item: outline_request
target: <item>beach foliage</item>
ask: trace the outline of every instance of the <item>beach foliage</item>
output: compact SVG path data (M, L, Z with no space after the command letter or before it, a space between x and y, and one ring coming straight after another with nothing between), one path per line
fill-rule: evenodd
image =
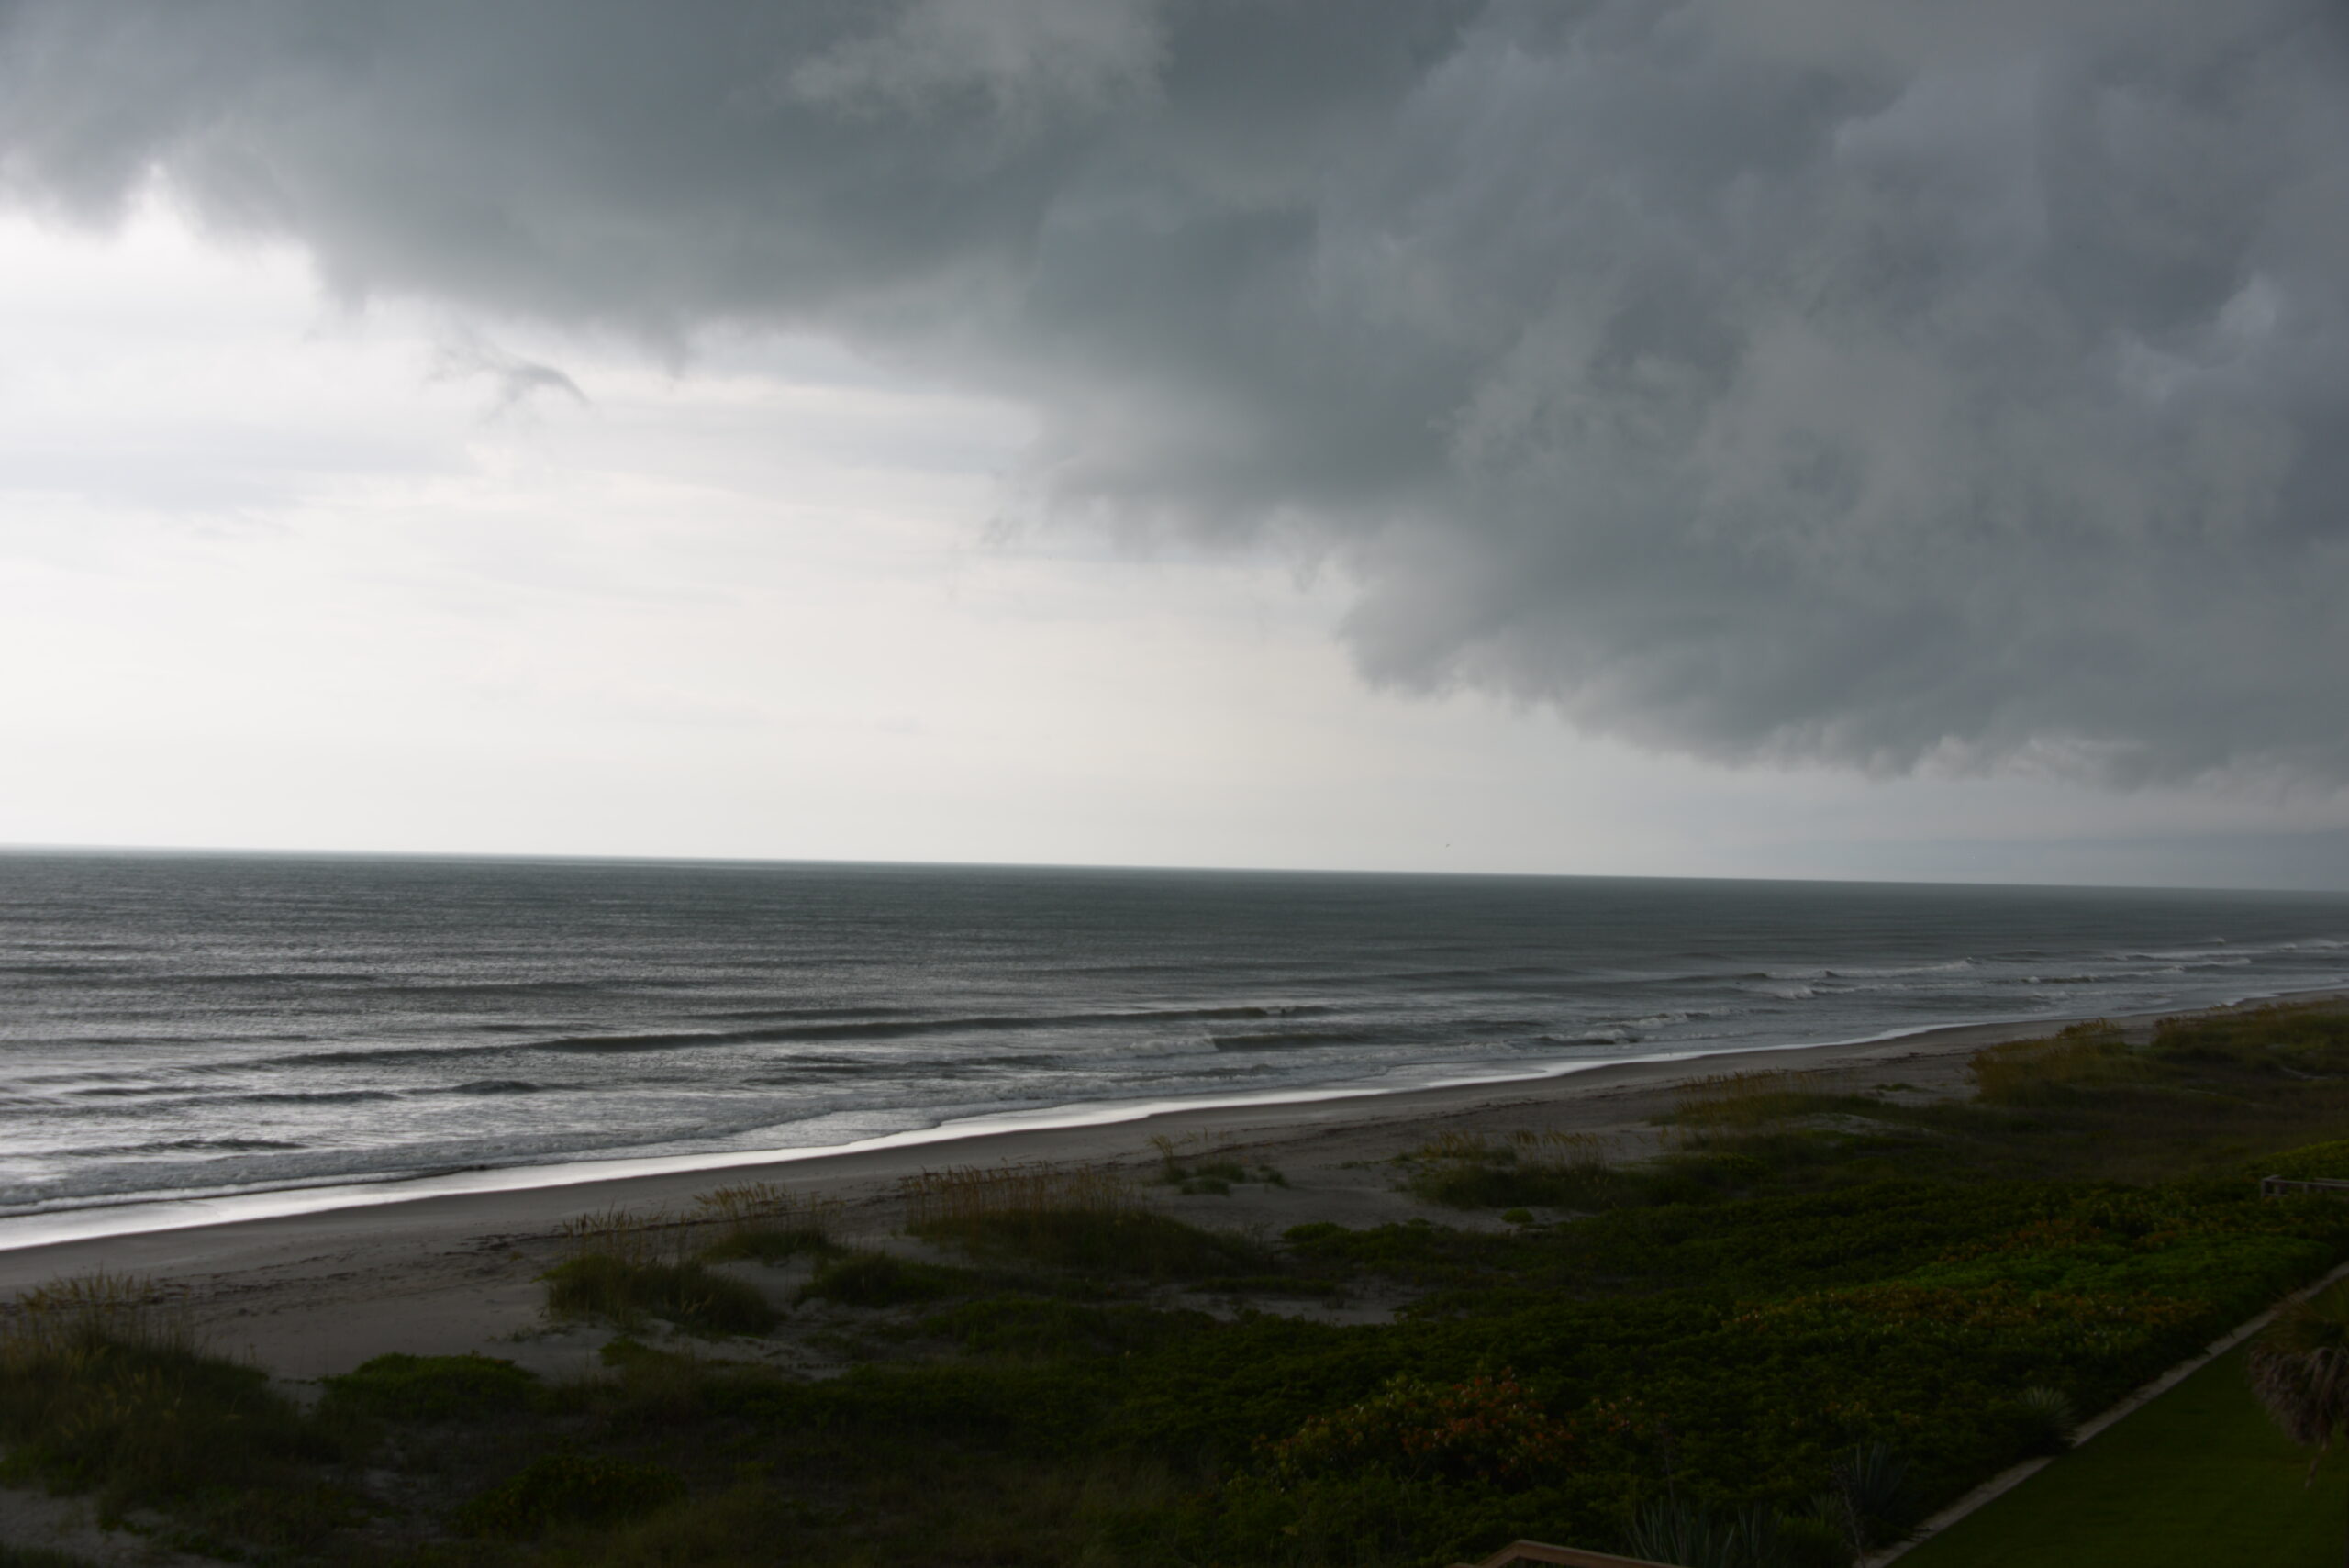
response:
M2264 1173L2296 1180L2349 1180L2349 1140L2335 1140L2309 1145L2271 1158L2261 1163Z
M881 1307L936 1301L973 1291L976 1277L969 1271L909 1260L881 1251L857 1251L829 1257L797 1293L795 1300L824 1299L852 1307Z
M1550 1413L1513 1374L1475 1375L1455 1383L1438 1384L1405 1373L1389 1379L1369 1396L1340 1409L1309 1418L1291 1435L1271 1445L1266 1455L1271 1473L1286 1481L1379 1470L1400 1476L1524 1486L1573 1467L1576 1457L1575 1429Z
M1982 1101L1998 1106L2025 1106L2065 1103L2083 1089L2149 1080L2156 1076L2148 1052L2131 1048L2119 1029L2100 1018L2067 1026L2051 1038L2006 1042L1976 1051L1970 1063Z
M725 1188L696 1200L697 1214L684 1216L612 1207L566 1222L561 1233L567 1256L544 1274L548 1310L558 1318L596 1318L633 1331L656 1319L704 1337L759 1333L772 1328L781 1316L754 1284L713 1270L709 1251L752 1256L755 1239L780 1211L786 1225L798 1225L804 1217L777 1188Z
M2035 1385L2021 1391L2016 1397L2021 1427L2034 1451L2051 1454L2068 1449L2079 1422L2074 1400L2063 1389L2048 1385Z
M1143 1207L1141 1195L1119 1170L1097 1166L1063 1166L1030 1162L922 1172L901 1180L899 1191L909 1231L954 1227L976 1220L1075 1213L1117 1214L1136 1212Z
M930 1241L955 1246L979 1258L1013 1259L1051 1268L1162 1280L1275 1273L1278 1266L1270 1250L1239 1234L1195 1226L1149 1209L1138 1190L1119 1173L1097 1167L1058 1167L1030 1164L923 1173L902 1183L908 1232Z
M2330 1003L2281 1004L2181 1016L2157 1022L2149 1052L2157 1059L2179 1062L2222 1062L2273 1076L2301 1077L2312 1073L2327 1076L2349 1075L2349 1010Z
M19 1296L0 1332L0 1480L94 1495L102 1518L117 1521L133 1509L169 1508L183 1520L184 1538L198 1545L233 1539L286 1551L310 1545L355 1515L353 1500L334 1472L356 1447L350 1432L331 1418L309 1416L273 1388L261 1369L205 1352L180 1307L144 1281L103 1273L59 1281Z
M821 1254L833 1251L841 1207L837 1200L794 1192L774 1182L751 1182L722 1186L695 1196L694 1228L701 1259L711 1262L743 1259L776 1263L805 1253Z
M597 1525L640 1517L683 1497L687 1488L679 1473L663 1466L594 1454L565 1451L541 1457L456 1509L452 1521L462 1533L511 1538L535 1537L559 1525Z
M544 1388L538 1375L507 1360L473 1354L429 1356L393 1353L373 1357L350 1373L323 1379L322 1405L389 1419L418 1422L475 1420L529 1409L540 1400Z
M1681 1084L1671 1120L1678 1125L1704 1129L1749 1129L1798 1118L1872 1108L1853 1094L1840 1071L1770 1069L1701 1075Z
M558 1317L601 1318L629 1329L657 1318L690 1332L707 1335L756 1334L772 1327L780 1316L754 1285L717 1273L696 1261L670 1262L642 1262L604 1253L590 1253L560 1262L546 1274L548 1309Z

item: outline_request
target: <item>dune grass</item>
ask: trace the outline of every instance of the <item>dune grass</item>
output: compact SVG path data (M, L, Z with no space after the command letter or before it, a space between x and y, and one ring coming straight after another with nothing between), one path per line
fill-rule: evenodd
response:
M228 1537L284 1551L313 1544L353 1516L354 1496L334 1479L333 1467L355 1456L362 1443L349 1426L328 1414L310 1416L273 1390L259 1368L206 1353L174 1307L142 1280L102 1273L65 1280L22 1296L0 1336L0 1441L7 1451L0 1479L93 1495L103 1520L117 1521L133 1508L169 1508L186 1520L199 1544Z
M2252 1398L2239 1347L1902 1559L1903 1568L2081 1568L2082 1564L2127 1563L2132 1568L2334 1568L2349 1544L2349 1454L2332 1453L2307 1485L2309 1453L2285 1440Z
M1271 1249L1241 1235L1197 1227L1150 1210L1131 1184L1117 1173L1097 1169L1018 1165L922 1173L904 1183L908 1232L932 1241L959 1247L977 1258L1011 1259L1049 1268L1162 1281L1271 1274L1278 1269Z
M605 1254L589 1254L559 1263L545 1275L549 1310L557 1317L602 1318L626 1329L659 1318L692 1333L718 1336L761 1333L773 1327L779 1316L755 1286L714 1273L697 1262L642 1262Z
M731 1245L747 1249L762 1229L757 1199L771 1191L761 1189L724 1189L701 1200L703 1213L689 1218L616 1207L576 1218L562 1228L570 1256L543 1274L549 1312L559 1318L599 1318L629 1330L658 1318L694 1334L715 1336L761 1333L773 1327L780 1316L755 1286L715 1273L705 1262L706 1250ZM721 1194L753 1194L753 1198L728 1201Z
M1679 1090L1672 1119L1679 1126L1711 1129L1750 1128L1799 1117L1867 1108L1872 1103L1852 1094L1843 1073L1835 1069L1815 1070L1769 1069L1706 1075L1688 1080Z
M1987 1048L1975 1055L1971 1064L1981 1099L1987 1104L2014 1106L2066 1103L2075 1091L2086 1087L2148 1082L2160 1076L2160 1063L2153 1054L2130 1049L2120 1029L2101 1019L2066 1026L2052 1038L2013 1041Z
M836 1201L793 1193L775 1183L760 1182L724 1186L695 1196L696 1220L703 1235L699 1244L699 1258L712 1262L742 1258L773 1263L807 1253L822 1254L835 1249L834 1232L840 1207Z

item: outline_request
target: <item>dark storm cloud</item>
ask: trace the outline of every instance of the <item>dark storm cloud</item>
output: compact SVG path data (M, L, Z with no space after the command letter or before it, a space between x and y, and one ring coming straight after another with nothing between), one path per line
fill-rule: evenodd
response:
M300 238L343 290L422 293L485 311L616 326L673 342L725 319L809 327L1031 402L1043 421L1025 494L1055 513L1239 538L1272 526L1343 558L1365 584L1347 633L1371 677L1414 687L1467 684L1553 704L1586 725L1705 756L1823 760L1866 767L2044 765L2128 780L2249 768L2340 781L2349 767L2349 73L2339 7L2309 0L1915 3L1804 0L1573 5L1183 3L327 5L18 3L0 25L0 181L17 200L103 219L156 170L215 226Z

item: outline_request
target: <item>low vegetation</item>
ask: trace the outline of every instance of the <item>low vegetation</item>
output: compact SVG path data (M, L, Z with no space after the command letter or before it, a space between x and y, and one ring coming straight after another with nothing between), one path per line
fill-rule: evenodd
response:
M775 1263L804 1254L823 1254L835 1250L833 1232L839 1218L836 1202L793 1193L776 1184L760 1182L721 1187L696 1197L696 1214L689 1224L701 1258L715 1262L745 1259Z
M529 1410L540 1402L540 1380L509 1361L475 1355L426 1356L394 1353L374 1357L348 1373L324 1380L322 1407L389 1420L414 1423L478 1421Z
M348 1486L344 1464L358 1451L354 1433L331 1412L306 1415L256 1368L201 1353L173 1307L139 1281L101 1274L56 1284L19 1297L0 1338L0 1480L92 1496L101 1519L118 1523L134 1510L166 1511L173 1522L170 1539L192 1548L241 1546L286 1554L315 1549L357 1517L357 1496Z
M548 1311L558 1318L595 1318L633 1330L656 1318L707 1338L760 1333L774 1326L779 1316L755 1286L710 1270L708 1254L740 1257L751 1250L762 1232L720 1205L709 1205L717 1212L696 1220L614 1209L581 1218L564 1228L570 1255L546 1274Z
M258 1375L171 1338L166 1309L117 1282L20 1310L0 1351L0 1432L14 1473L101 1495L262 1560L596 1567L705 1562L1323 1565L1442 1565L1523 1536L1689 1563L1844 1565L2015 1459L2060 1451L2089 1413L2349 1254L2349 1205L2321 1195L2260 1198L2262 1173L2349 1177L2349 1015L2277 1007L2132 1040L2100 1025L1979 1056L1977 1097L1954 1103L1805 1073L1740 1074L1692 1084L1638 1163L1564 1134L1439 1140L1403 1158L1398 1178L1438 1205L1520 1214L1512 1225L1302 1226L1275 1240L1185 1224L1111 1173L1020 1169L940 1173L907 1189L908 1246L857 1251L778 1191L710 1201L685 1218L595 1216L548 1279L550 1306L618 1328L596 1376L551 1385L490 1359L383 1357L333 1381L310 1415L275 1397ZM846 1371L817 1379L778 1371L718 1337L814 1330L848 1347ZM1389 1321L1323 1321L1297 1302L1372 1295L1408 1302ZM1160 1200L1226 1151L1165 1150Z
M678 1473L660 1465L593 1454L565 1451L542 1456L454 1511L451 1522L462 1534L528 1540L563 1526L600 1526L652 1513L685 1497L686 1485Z

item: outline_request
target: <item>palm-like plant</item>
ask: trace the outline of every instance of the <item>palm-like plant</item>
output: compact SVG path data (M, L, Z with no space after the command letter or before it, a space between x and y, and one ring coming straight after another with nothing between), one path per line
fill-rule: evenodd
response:
M2247 1359L2253 1391L2271 1417L2293 1441L2314 1448L2308 1478L2310 1483L2335 1434L2349 1425L2349 1289L2339 1284L2285 1307L2252 1344Z

